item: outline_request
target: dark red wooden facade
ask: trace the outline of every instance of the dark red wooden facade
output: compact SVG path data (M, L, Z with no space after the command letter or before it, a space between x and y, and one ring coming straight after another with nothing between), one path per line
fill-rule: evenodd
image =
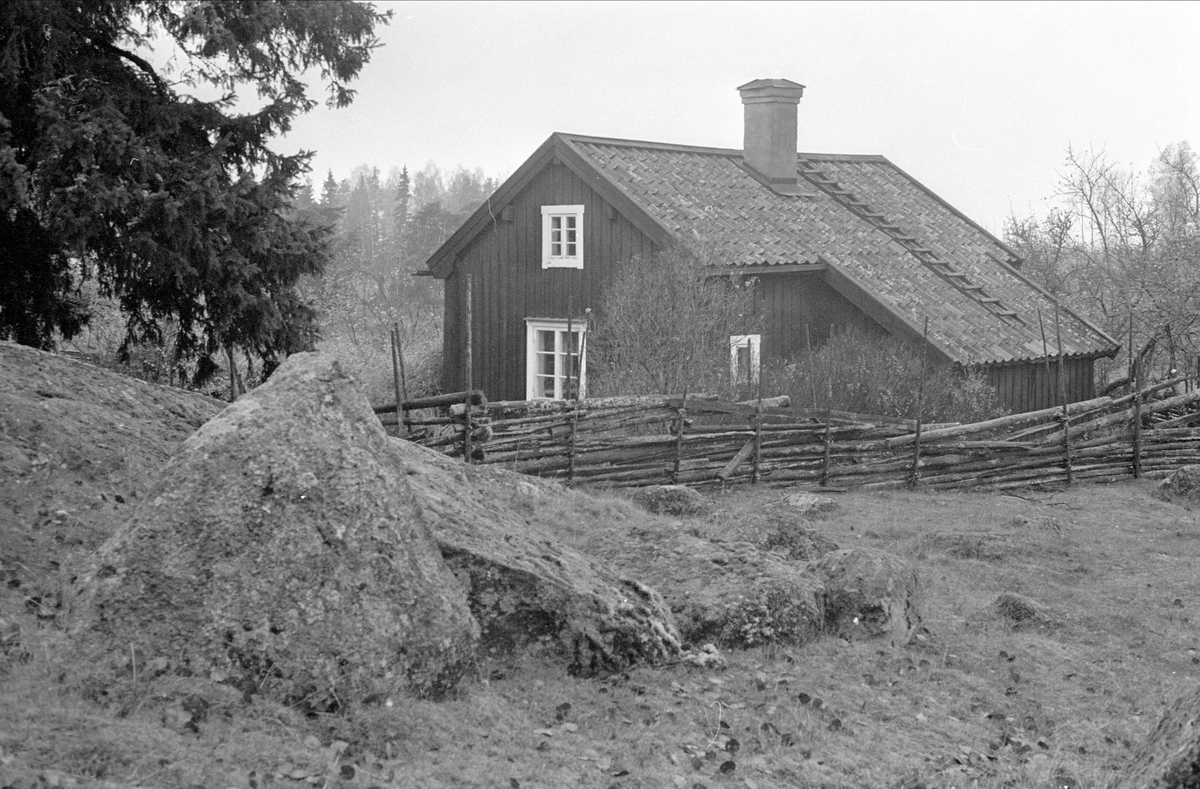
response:
M1014 413L1037 410L1058 405L1058 361L1052 358L1048 374L1044 360L981 367L980 371L996 391L1007 408ZM1095 398L1094 358L1069 358L1064 360L1062 377L1067 402L1076 402Z
M475 236L471 243L459 253L453 273L445 279L444 371L443 386L446 391L460 391L465 381L463 327L466 274L472 279L473 386L484 391L490 399L523 399L525 395L526 318L564 319L583 315L585 308L598 309L603 286L616 265L635 256L651 256L656 250L654 243L565 165L554 163L543 168L507 205L507 211ZM545 205L585 205L583 223L584 269L542 268L541 209Z
M545 147L522 168L503 197L503 208L462 229L462 239L444 273L445 299L443 390L460 391L466 384L463 335L466 276L472 281L472 387L483 390L490 399L524 399L526 392L526 318L564 319L582 316L588 307L598 316L604 285L621 263L635 256L647 257L658 251L665 235L621 194L604 193L603 184L586 180ZM815 264L744 269L758 279L757 293L763 321L763 361L800 356L810 341L814 348L824 345L831 332L853 327L869 333L919 340L920 332L842 274ZM1043 359L980 367L1009 410L1019 412L1057 405L1057 368L1048 380ZM584 268L542 268L542 207L549 205L583 205ZM1094 397L1093 358L1067 359L1063 376L1069 403ZM930 363L953 363L940 351L934 350Z
M757 278L756 295L757 308L762 322L763 361L798 357L810 344L814 349L825 345L832 333L851 328L858 329L869 335L886 335L886 330L827 283L821 270L772 272L768 266Z

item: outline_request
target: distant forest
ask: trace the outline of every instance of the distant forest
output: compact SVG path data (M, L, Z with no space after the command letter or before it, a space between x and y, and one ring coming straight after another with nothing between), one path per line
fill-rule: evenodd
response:
M460 167L446 173L431 161L417 172L395 167L383 178L379 168L362 164L341 182L329 171L319 189L309 180L296 196L295 210L334 227L329 261L323 275L303 280L299 291L317 310L321 337L317 347L336 353L357 373L373 396L383 397L384 383L390 383L389 330L399 324L416 391L436 387L439 370L442 297L439 281L416 276L430 256L498 186L500 179L486 177L481 169Z

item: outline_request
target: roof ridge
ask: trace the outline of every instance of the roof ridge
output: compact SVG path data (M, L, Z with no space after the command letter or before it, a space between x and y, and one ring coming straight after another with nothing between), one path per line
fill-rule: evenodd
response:
M739 158L743 157L744 149L694 145L622 138L557 132L554 134L572 142L597 145L611 145L632 148L699 153ZM824 161L871 161L892 164L883 154L855 154L804 152L797 152L797 161L808 159Z
M904 233L899 225L888 222L884 214L872 210L867 202L856 197L853 192L842 187L837 180L829 176L802 156L798 162L799 171L808 181L827 194L836 202L899 244L923 266L993 315L1025 324L1016 311L1006 307L1000 299L989 295L982 285L972 283L968 275L955 269L952 263L944 260L933 250L920 245L916 237Z
M741 149L722 148L706 146L699 146L611 137L604 137L556 132L556 135L576 144L609 145L624 147L700 153L740 158L743 153Z

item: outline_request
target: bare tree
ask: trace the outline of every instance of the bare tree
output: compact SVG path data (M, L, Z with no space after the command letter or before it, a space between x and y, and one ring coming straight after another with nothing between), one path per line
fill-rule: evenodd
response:
M1200 352L1200 171L1195 155L1186 142L1164 148L1144 175L1119 166L1103 151L1068 149L1057 193L1063 204L1041 220L1010 218L1005 229L1006 239L1028 260L1026 271L1056 297L1062 297L1087 314L1113 336L1124 339L1132 333L1134 349L1146 361L1155 347L1168 350L1158 366L1173 368Z

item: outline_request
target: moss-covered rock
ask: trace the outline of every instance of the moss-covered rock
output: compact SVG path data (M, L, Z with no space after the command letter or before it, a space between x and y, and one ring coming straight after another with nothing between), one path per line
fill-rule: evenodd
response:
M626 537L611 540L600 552L608 560L661 591L674 613L683 638L694 646L712 642L731 647L750 647L767 643L803 644L821 635L824 621L824 588L820 580L799 564L745 542L714 542L693 534L680 523L654 519L633 526Z
M844 636L888 637L894 645L908 644L921 625L921 589L916 571L902 559L884 551L862 547L832 551L809 565L813 573L823 581L825 589L825 627L828 632Z

